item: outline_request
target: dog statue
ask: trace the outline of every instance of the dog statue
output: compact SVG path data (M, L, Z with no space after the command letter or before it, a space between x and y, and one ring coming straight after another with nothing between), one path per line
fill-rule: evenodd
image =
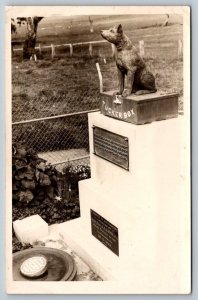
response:
M110 42L114 44L117 50L116 57L116 63L118 72L119 86L119 91L115 94L120 95L125 97L133 93L140 95L144 94L153 93L157 91L155 84L155 78L153 74L147 70L145 63L138 53L137 49L135 47L127 36L123 32L121 23L118 27L115 27L108 30L101 30L101 34L103 38ZM124 83L125 75L127 76L127 84ZM126 90L124 89L126 85Z

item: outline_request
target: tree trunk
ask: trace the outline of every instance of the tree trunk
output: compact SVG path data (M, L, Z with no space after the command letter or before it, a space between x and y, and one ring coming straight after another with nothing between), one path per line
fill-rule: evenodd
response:
M23 52L23 59L28 59L28 60L34 57L35 53L35 47L36 43L37 31L38 23L41 21L42 17L28 17L27 19L26 17L27 26L27 30L26 39L24 43Z

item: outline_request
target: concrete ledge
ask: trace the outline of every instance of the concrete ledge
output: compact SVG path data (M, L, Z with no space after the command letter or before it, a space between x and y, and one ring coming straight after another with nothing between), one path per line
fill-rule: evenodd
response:
M59 232L60 236L69 246L76 254L84 260L86 264L88 264L91 269L104 280L113 280L117 279L112 275L112 265L117 266L118 260L116 256L109 251L109 256L107 253L106 247L104 246L96 239L88 233L81 229L82 227L81 222L81 218L74 220L68 221L59 225ZM116 262L117 259L117 264Z

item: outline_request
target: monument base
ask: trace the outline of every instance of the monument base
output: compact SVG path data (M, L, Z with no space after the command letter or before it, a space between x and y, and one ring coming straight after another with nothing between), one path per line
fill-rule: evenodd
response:
M89 117L89 121L91 172L91 179L79 182L81 218L60 224L60 234L72 249L104 280L115 281L122 291L122 286L129 285L125 293L189 293L190 289L190 249L189 240L184 237L190 235L190 229L183 220L190 215L190 204L183 184L185 177L181 162L185 150L185 146L182 139L182 118L174 118L164 121L155 122L146 125L138 126L107 117L99 113L91 113ZM113 162L117 152L121 157L121 161ZM128 160L128 168L122 168L124 159ZM102 135L103 130L107 130L110 134ZM129 148L126 156L125 147ZM125 138L129 143L124 144ZM102 129L96 131L95 127ZM97 155L99 148L101 152Z
M120 282L126 283L131 281L131 293L181 293L181 287L188 273L184 262L186 258L185 256L186 246L181 244L182 229L180 219L181 207L183 204L177 190L173 187L169 189L170 195L162 195L161 200L163 204L159 204L157 195L151 198L142 200L141 205L136 205L131 198L134 207L133 211L126 212L122 205L118 205L114 202L108 203L107 195L102 194L98 186L97 187L91 179L80 182L81 203L81 211L82 217L59 225L59 231L61 236L74 252L75 252L88 264L92 270L104 280ZM112 250L106 247L102 242L92 235L91 212L92 209L119 229L119 256L115 254ZM188 292L188 288L184 285L183 292Z

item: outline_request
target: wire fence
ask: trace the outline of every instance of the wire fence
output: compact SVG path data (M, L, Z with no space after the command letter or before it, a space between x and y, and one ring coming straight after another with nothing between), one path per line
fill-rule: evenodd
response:
M73 116L85 113L99 108L99 99L98 95L94 97L87 88L87 90L82 91L76 95L72 91L68 91L63 93L57 94L54 96L49 93L45 91L40 93L40 97L30 97L29 98L27 94L13 95L12 116L12 122L15 124L31 120L35 122L39 119L52 118L68 116Z
M99 107L99 99L94 97L94 102L90 95L81 94L81 99L70 98L65 95L61 97L42 98L30 99L30 101L24 101L24 106L22 107L14 102L13 109L13 118L12 129L13 143L21 144L34 149L39 153L39 156L45 159L50 163L56 165L60 171L68 164L76 165L79 164L89 165L89 148L88 125L88 113L91 112L97 111ZM83 109L80 112L79 109ZM77 103L80 105L75 105Z

